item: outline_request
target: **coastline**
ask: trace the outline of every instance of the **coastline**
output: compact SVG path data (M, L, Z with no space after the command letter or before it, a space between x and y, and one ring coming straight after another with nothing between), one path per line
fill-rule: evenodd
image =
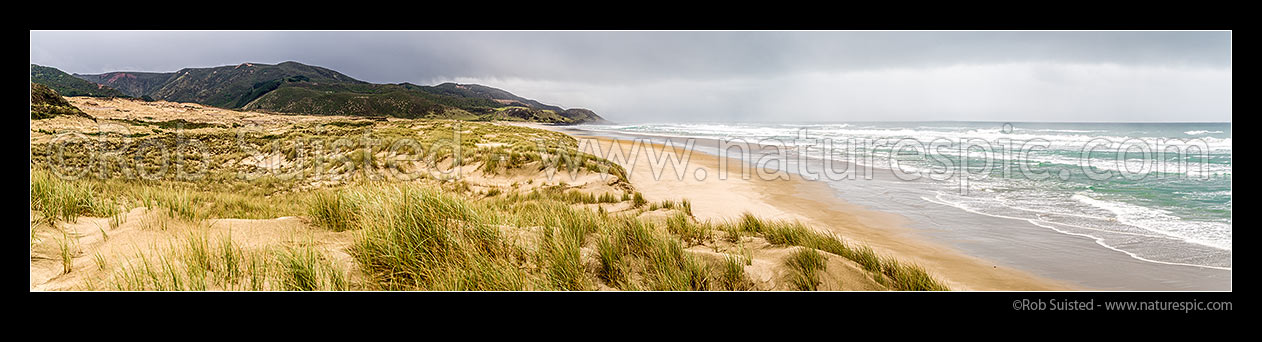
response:
M736 174L721 180L716 177L720 161L717 155L695 151L687 156L687 163L682 172L666 165L656 178L644 152L633 165L621 162L628 171L628 180L651 201L690 199L693 204L693 211L698 220L735 220L744 212L772 219L800 221L848 240L869 245L880 254L920 265L955 290L974 291L1039 291L1082 290L1082 287L1035 275L1022 270L998 266L994 263L931 240L907 226L908 221L899 215L863 207L840 198L826 183L805 179L791 172L787 180L764 180L753 177L745 179ZM558 131L580 139L594 139L603 151L609 151L614 138L562 126L521 123L510 124ZM626 155L631 155L628 141L619 139L618 144ZM730 158L727 165L739 165L740 161ZM681 157L685 155L681 147L675 146ZM662 144L652 144L653 148L662 149Z

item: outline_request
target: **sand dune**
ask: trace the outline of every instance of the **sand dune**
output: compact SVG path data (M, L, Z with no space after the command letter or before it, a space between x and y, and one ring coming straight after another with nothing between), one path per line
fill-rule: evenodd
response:
M680 180L674 168L667 166L657 178L649 166L649 153L640 153L634 169L623 163L629 171L628 179L651 200L672 199L688 199L692 201L694 215L700 220L735 220L745 211L762 217L786 220L798 220L839 235L847 240L870 245L880 253L919 264L957 290L1028 290L1033 291L1070 289L1069 285L1014 269L998 268L984 260L966 255L942 245L928 241L903 225L905 221L896 215L861 208L836 197L826 184L802 179L794 174L790 180L743 179L735 173L724 180L716 178L719 162L716 156L694 150ZM598 140L603 151L608 151L613 139L567 131L570 135ZM620 147L629 156L633 144L630 140L617 140ZM534 127L555 129L554 125L528 125ZM681 147L676 152L682 157L685 153ZM652 148L663 149L662 145L652 144ZM738 161L731 161L728 165L738 165Z

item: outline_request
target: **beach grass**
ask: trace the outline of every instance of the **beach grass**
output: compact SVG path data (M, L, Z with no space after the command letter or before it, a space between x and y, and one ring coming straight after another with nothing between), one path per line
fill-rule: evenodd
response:
M717 276L716 284L720 290L735 291L745 291L753 289L753 282L749 278L745 271L746 261L743 261L741 257L728 255L725 259Z
M799 246L831 253L853 261L872 274L876 281L893 289L907 291L941 291L950 290L947 286L929 274L919 265L902 263L892 258L878 256L872 248L864 245L853 246L834 235L817 231L799 222L774 221L764 220L750 213L744 213L739 221L721 229L732 234L738 234L742 232L757 233L773 244Z
M821 282L819 273L826 268L826 258L816 250L811 248L800 248L788 257L785 263L793 273L789 279L797 290L808 291L816 291Z
M529 189L487 187L452 177L425 177L409 183L371 177L369 172L353 173L349 180L325 184L281 177L235 177L244 167L245 154L226 149L235 143L221 126L205 126L199 136L217 153L196 163L210 169L206 177L194 180L105 177L62 178L47 169L51 156L49 146L36 144L31 171L32 246L37 243L36 228L87 217L106 217L111 230L127 224L143 232L172 235L170 243L136 247L136 252L110 259L97 252L92 257L107 279L86 279L83 287L122 290L229 290L334 291L347 289L490 291L602 289L680 291L728 290L743 291L757 288L744 270L754 262L746 243L758 237L775 246L800 246L784 265L792 269L794 289L816 290L825 252L852 260L892 290L942 290L947 288L918 266L879 256L868 246L852 245L801 223L765 220L748 213L732 222L699 222L692 214L693 203L686 199L651 200L625 182L625 169L606 160L576 152L574 138L558 133L503 125L417 120L374 124L293 124L285 132L245 136L245 143L264 146L287 138L316 139L375 133L387 145L405 138L456 145L463 148L425 151L424 159L454 166L472 165L492 175L531 170L528 166L567 172L609 172L617 177L609 188L591 191L562 182L541 184L528 179ZM284 242L261 247L241 245L229 234L212 236L209 222L220 218L272 219L299 215L320 233L347 235L349 261L338 261L311 236L294 236ZM366 170L386 168L390 162L390 152L379 146L358 146L365 150L304 160L303 151L276 145L275 152L295 172L353 166ZM79 251L76 234L62 230L57 242L64 273L70 273ZM720 236L738 248L717 258L702 258L696 251L718 248ZM92 174L125 171L76 160ZM166 131L135 138L158 142L174 138ZM134 224L126 222L130 208L148 209ZM452 130L460 132L458 139L441 137ZM101 229L102 240L118 233Z

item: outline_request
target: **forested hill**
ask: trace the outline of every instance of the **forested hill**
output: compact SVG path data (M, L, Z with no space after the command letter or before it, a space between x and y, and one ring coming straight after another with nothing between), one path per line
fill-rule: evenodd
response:
M70 78L88 85L112 91L111 95L89 95L94 96L126 96L178 102L193 102L222 108L320 115L379 116L473 120L509 120L567 124L601 122L606 121L588 109L566 109L517 96L507 91L482 85L445 83L434 86L424 86L407 83L393 84L377 84L361 81L331 69L294 62L284 62L275 65L252 63L206 68L188 68L169 73L139 72L112 72L100 74L75 74ZM51 78L36 78L36 69L50 69L65 75L57 69L32 65L32 82L44 84L68 96L88 95L71 95L44 81Z

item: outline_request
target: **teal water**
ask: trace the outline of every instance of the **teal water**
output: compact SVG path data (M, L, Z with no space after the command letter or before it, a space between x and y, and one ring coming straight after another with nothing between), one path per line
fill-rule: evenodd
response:
M1225 270L1231 270L1232 203L1231 130L1230 123L1051 123L957 122L837 122L829 123L657 123L614 125L588 125L585 130L746 141L790 146L790 152L821 160L842 160L896 176L879 179L894 180L920 200L983 215L1021 220L1059 233L1092 238L1101 246L1147 262ZM824 141L831 141L833 149L826 148Z

